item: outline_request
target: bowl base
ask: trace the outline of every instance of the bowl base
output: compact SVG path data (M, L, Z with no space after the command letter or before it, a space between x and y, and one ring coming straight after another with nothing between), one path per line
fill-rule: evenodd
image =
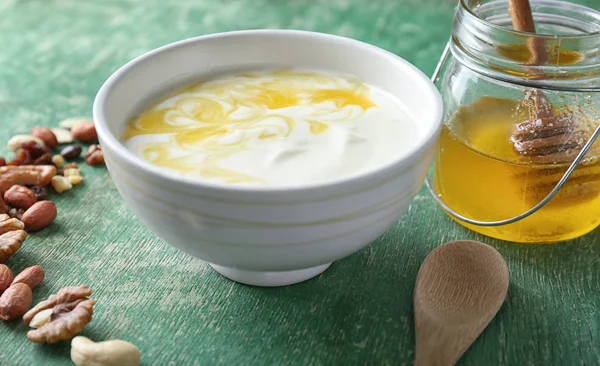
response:
M311 268L289 271L274 272L250 271L232 268L209 263L209 264L216 272L229 279L247 285L269 287L285 286L294 284L308 280L324 272L332 263L329 263Z

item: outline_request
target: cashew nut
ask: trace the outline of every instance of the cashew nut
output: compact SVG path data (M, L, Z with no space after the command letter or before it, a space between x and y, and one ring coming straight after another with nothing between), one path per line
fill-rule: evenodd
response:
M128 342L121 340L112 340L101 342L94 342L87 338L82 336L76 336L71 343L71 360L78 366L139 366L141 357L139 349L134 345Z

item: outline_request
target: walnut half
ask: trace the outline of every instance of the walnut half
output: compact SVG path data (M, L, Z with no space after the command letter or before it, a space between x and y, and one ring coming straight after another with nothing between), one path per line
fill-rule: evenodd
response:
M6 232L0 235L0 264L5 262L11 257L20 249L22 244L27 237L27 233L24 230L18 229ZM11 220L19 221L15 219L11 219ZM1 226L1 220L0 223Z
M1 235L8 232L18 230L22 230L26 227L25 226L21 221L15 218L11 218L9 215L5 214L0 214L0 235Z
M96 301L88 298L92 292L91 288L86 285L66 287L58 291L57 295L52 295L46 300L41 302L29 311L23 316L23 320L26 325L33 325L32 322L37 314L44 312L43 321L34 321L35 325L40 328L32 330L27 333L27 338L33 342L53 344L61 340L66 340L70 339L81 332L86 325L91 321L93 313L93 307ZM46 316L47 310L51 309L51 316Z

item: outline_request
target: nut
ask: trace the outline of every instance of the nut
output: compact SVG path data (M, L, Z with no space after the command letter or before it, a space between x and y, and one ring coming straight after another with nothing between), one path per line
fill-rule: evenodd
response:
M100 145L91 145L88 151L85 156L85 161L90 165L95 165L104 164L104 157Z
M13 218L12 218L6 214L0 214L0 235L5 234L5 233L17 230L21 230L25 228L24 223L17 219Z
M19 185L13 185L9 190L5 192L4 197L5 202L12 207L17 208L27 209L37 202L37 199L34 193L29 188Z
M71 189L72 189L72 184L69 179L63 176L61 176L57 175L52 178L51 183L54 190L58 193L62 193Z
M63 175L67 178L72 185L76 185L80 183L84 180L80 173L79 169L71 168L63 171Z
M43 310L36 314L31 320L29 324L30 328L39 328L44 325L50 322L51 321L51 317L53 313L53 309L51 308L49 309Z
M15 153L15 157L7 165L29 165L33 164L42 165L44 161L50 161L46 154L50 154L50 149L43 144L44 143L40 144L35 141L27 141L18 147Z
M13 274L9 267L3 264L0 264L0 295L10 286L13 280Z
M7 146L11 151L16 151L24 145L32 142L36 145L45 146L44 141L40 138L29 135L15 135L8 141Z
M136 366L140 365L141 354L139 349L131 343L121 340L110 340L102 342L94 342L87 338L82 336L77 336L71 342L71 358L74 364L78 366Z
M11 286L19 283L23 283L28 285L32 290L36 288L44 279L45 275L43 268L38 265L34 265L36 266L29 267L25 269L18 275L14 279Z
M70 130L76 125L83 122L88 123L93 123L93 119L86 117L71 117L73 118L69 118L62 120L64 121L59 122L59 126L64 129L69 130Z
M86 121L84 122L80 122L74 125L71 129L71 133L74 139L84 142L93 142L98 140L97 133L93 122Z
M67 178L72 185L77 185L84 181L84 178L80 175L71 175L67 177Z
M38 231L43 229L50 225L53 222L57 215L57 211L56 206L53 202L49 201L39 201L29 208L22 217L22 221L28 231Z
M75 168L71 168L63 170L63 176L67 177L69 176L80 175L80 173L79 169Z
M4 214L8 213L9 209L5 202L4 201L0 195L0 214Z
M5 179L0 176L0 195L1 196L14 184L12 180Z
M57 146L58 142L57 138L53 132L48 128L44 127L35 127L30 131L32 136L36 137L43 141L46 146L51 149Z
M5 166L7 163L5 159L6 158L0 157L0 166Z
M48 165L52 164L52 154L49 152L47 152L42 155L34 160L33 163L33 165Z
M67 146L61 150L60 154L66 159L72 160L78 158L81 154L82 150L81 146L74 144L75 145L71 145Z
M58 154L52 156L52 161L54 165L58 168L61 168L64 164L64 159L62 155Z
M0 181L6 181L5 186L9 186L6 189L15 184L27 186L28 185L36 185L45 186L49 185L52 177L56 175L56 167L52 165L24 165L20 166L10 166L0 167Z
M51 130L57 138L58 144L62 145L63 144L68 144L73 142L73 138L71 134L67 129L61 128L53 128Z
M79 167L77 163L71 162L67 164L62 168L62 175L64 175L64 172L69 169L79 169Z
M27 237L27 233L23 230L17 230L13 231L10 231L0 235L0 263L4 263L18 251L23 243Z
M27 312L32 303L32 290L28 285L21 283L15 285L11 285L0 297L0 319L5 320L11 320L21 316Z
M30 326L36 315L47 309L51 309L50 321L44 324L40 328L28 332L27 336L32 342L53 344L61 340L69 339L80 333L83 329L91 320L93 312L94 300L88 298L92 292L91 288L85 285L61 288L56 295L52 295L46 300L41 302L29 311L23 316L23 320L26 325Z

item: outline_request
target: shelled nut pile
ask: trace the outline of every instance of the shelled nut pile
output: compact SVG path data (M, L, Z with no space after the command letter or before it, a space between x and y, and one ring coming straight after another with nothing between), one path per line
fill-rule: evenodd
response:
M90 144L83 160L89 165L104 165L104 158L100 146L96 144L98 137L92 120L81 118L71 118L61 122L59 128L34 127L28 135L16 135L8 141L8 148L15 153L11 161L0 156L0 319L8 321L22 317L25 324L34 329L27 333L27 338L33 342L52 344L62 340L68 340L79 334L92 318L95 301L89 297L93 291L86 285L64 287L31 309L33 290L44 280L45 274L42 266L36 265L25 269L14 278L12 271L5 263L20 249L30 232L39 231L49 226L57 216L57 205L48 199L48 187L58 194L64 193L85 181L75 160L81 157L84 148L73 141ZM77 337L78 341L72 343L72 360L77 365L140 365L140 351L129 342L117 340L95 343L83 337Z

